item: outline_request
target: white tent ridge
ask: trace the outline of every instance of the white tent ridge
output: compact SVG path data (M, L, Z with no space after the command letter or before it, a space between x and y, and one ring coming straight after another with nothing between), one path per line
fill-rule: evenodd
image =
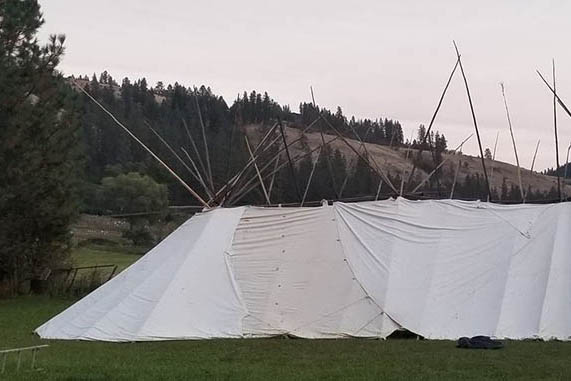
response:
M386 337L401 327L430 339L456 339L461 336L485 335L514 339L534 338L570 340L571 333L571 203L543 205L504 205L453 200L411 201L399 198L394 200L326 205L312 208L275 208L255 207L217 208L195 215L129 268L38 328L36 332L43 338L115 341L133 341L265 337L287 334L303 338Z

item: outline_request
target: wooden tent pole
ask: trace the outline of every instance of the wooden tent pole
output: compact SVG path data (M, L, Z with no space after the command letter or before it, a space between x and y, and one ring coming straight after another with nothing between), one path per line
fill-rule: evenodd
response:
M144 123L153 133L159 140L159 141L164 144L167 148L187 170L194 178L198 180L197 176L194 172L174 150L166 140L162 138L162 136L146 121L144 121Z
M538 149L540 145L540 139L539 139L536 146L532 161L530 172L533 173L534 165L536 160L537 152L538 154Z
M280 118L278 118L278 123L280 130L280 131L284 145L286 154L289 164L290 171L295 187L298 198L301 200L301 195L299 189L298 183L295 174L295 170L293 166L293 164L291 160L291 157L286 139L284 129Z
M268 205L272 204L271 203L269 196L264 183L261 176L259 169L252 152L247 136L246 135L244 136L247 148L251 158L254 162L254 167L256 171L261 186Z
M375 201L377 201L379 197L381 190L383 182L382 177L379 181L379 186L378 184L376 195L375 197Z
M375 167L372 166L369 161L362 156L342 135L327 119L323 118L323 119L328 125L338 136L354 153L366 163L369 167L383 178L387 183L394 193L398 195L398 191L390 181L383 171L379 168L375 161L373 160ZM361 141L360 139L359 137L359 141Z
M207 171L196 144L194 138L193 138L189 128L184 118L181 118L184 127L192 147L197 157L198 162L205 176L207 176Z
M340 198L340 194L338 192L332 165L330 155L328 152L325 152L325 156L327 163L327 167L334 193L335 193L338 198ZM323 130L323 126L322 124L320 131L321 138L322 142L322 149L319 153L320 156L323 150L325 150L325 142ZM313 88L314 87L310 86L311 97L312 99L313 107L317 110L314 94Z
M228 180L215 194L215 199L219 197L224 192L222 199L225 199L228 195L228 194L240 179L243 174L248 170L253 163L253 162L250 158L242 169ZM275 123L268 131L257 145L253 153L256 158L258 153L258 152L263 145L277 126ZM279 137L269 143L268 146L269 147L275 143ZM267 148L267 147L262 150L262 154Z
M494 147L492 158L491 169L490 179L490 183L494 182L493 181L493 178L495 166L495 162L496 152L498 141L499 135L499 131L497 131ZM490 201L488 198L488 202Z
M559 160L559 146L558 141L557 118L557 109L556 86L556 77L555 62L553 58L552 63L553 89L553 115L554 131L555 139L556 167L556 171L558 190L558 196L560 200L562 200L561 189L561 182L559 172L560 165Z
M300 206L301 207L303 207L309 188L311 184L312 178L322 150L323 149L320 149L317 155L317 157L313 163L312 167L305 190L303 196Z
M413 189L412 193L415 193L425 182L429 180L431 176L449 160L452 155L451 155L446 159L444 160L432 171ZM454 153L460 149L461 149L464 144L474 135L472 134L466 138L457 148L453 150L453 154Z
M184 188L188 190L190 194L205 207L210 208L209 204L195 191L178 175L163 161L147 146L135 135L126 127L109 111L83 88L79 85L79 89L87 96L107 114L112 118L112 120L126 132L139 144L156 160L167 169L168 172L179 181Z
M540 70L536 70L539 76L545 84L550 90L553 94L561 108L566 112L569 117L571 117L571 112L563 101L556 92L556 90L550 86L543 76L539 71ZM558 147L556 144L556 148L558 152ZM557 158L558 160L558 154L556 154ZM566 172L567 170L567 163L566 165ZM558 171L555 172L558 174ZM571 146L570 144L570 148L571 150ZM568 159L567 162L568 164Z
M353 159L358 159L358 157L353 157L355 158L351 158L351 160L347 168L347 170L346 174L339 191L339 195L338 199L341 199L342 197L343 192L347 183L351 170L354 166L353 164L355 160ZM365 134L363 138L365 141L371 129L368 129ZM360 151L363 147L363 144L361 144L359 148ZM393 128L393 132L390 136L394 136L394 130ZM392 137L391 139L391 146L392 144Z
M198 100L197 91L195 87L194 93L194 97L198 115L202 131L203 142L205 151L205 157L207 168L207 177L209 181L211 189L215 189L214 188L212 173L208 146L207 142L205 125L202 116Z
M564 182L565 186L567 183L566 179L567 179L568 170L569 162L569 156L571 149L571 143L570 143L567 150L566 162L564 176ZM565 188L565 198L567 198L567 194L566 189L568 188Z
M530 175L533 176L534 165L535 163L536 157L540 143L540 140L538 140L537 145L536 145L532 161L530 171ZM526 189L524 203L527 198L528 194L528 192Z
M209 195L210 199L208 201L209 205L213 202L213 198L207 185L199 171L195 163L189 154L184 148L185 147L181 147L182 152L185 154L194 169L198 176L197 180L198 180L201 185Z
M484 155L483 151L479 132L475 113L471 96L466 76L463 67L460 54L457 47L455 41L453 41L457 56L460 68L464 82L468 99L472 117L474 126L475 129L479 147L482 165L486 183L489 201L491 202L492 200L491 190L485 163Z
M231 184L232 188L227 191L224 197L224 199L230 198L229 194L235 193L235 189L239 181L243 179L245 173L241 173L240 176L241 178L236 179L233 184ZM286 149L282 146L275 155L268 160L268 164L261 169L262 173L266 167L278 156ZM261 150L260 154L265 152L270 147L282 137L278 136L271 142L265 147ZM301 134L302 135L312 127L317 121L317 119L304 129ZM289 143L289 148L303 139L301 137L296 139ZM248 185L244 185L236 191L239 192ZM254 177L246 183L248 184L256 178ZM256 154L256 149L253 154L257 157ZM251 159L250 162L251 165Z
M523 203L525 200L525 196L523 188L522 180L521 175L521 169L518 156L516 144L514 135L510 116L507 102L505 94L505 89L503 83L500 84L501 87L502 95L506 112L507 119L509 127L512 142L516 161L517 166L517 170L518 180L520 189L520 193Z
M271 195L274 183L276 172L275 172L277 168L279 163L280 155L277 155L275 161L274 167L270 183L268 191L268 194L271 198Z
M212 197L212 190L210 189L203 183L202 178L196 167L191 159L191 163L197 172L195 173L174 150L156 130L147 122L144 122L147 126L167 148L174 155L196 180L200 182L208 196L208 197Z
M549 89L553 94L561 108L565 111L568 116L571 117L571 112L569 109L563 101L556 92L551 86L545 79L541 73L537 70L536 71L542 80Z
M448 79L439 99L439 101L430 121L428 128L423 138L423 142L419 142L420 146L417 156L420 160L421 154L422 156L423 147L430 132L434 122L443 102L446 93L448 89L454 74L458 67L459 66L460 58L458 57ZM408 186L413 177L414 173L416 169L416 165L417 164L413 163L413 167L406 182ZM412 149L412 136L411 138L410 144Z
M225 178L228 180L230 177L230 172L232 153L234 135L236 127L236 123L233 123L232 126L229 139L228 149L228 153L226 169Z
M568 173L567 169L569 162L569 156L571 149L571 142L567 150L566 162L564 176L565 181L567 178L567 173Z
M453 199L454 194L458 176L461 164L461 157L458 162L458 164L455 173L452 186L451 188L450 199Z
M230 197L229 204L234 204L237 202L249 192L254 189L255 185L248 187L248 185L256 178L254 177L247 182L245 186L241 188L238 192ZM292 164L312 154L320 148L320 145L306 153L300 154L292 159ZM286 161L281 164L272 172L263 176L264 180L269 177L278 172L287 165L290 164ZM330 144L340 138L335 137L326 142L326 144ZM265 168L271 165L272 161L269 161L265 166L261 168L261 172L264 172Z

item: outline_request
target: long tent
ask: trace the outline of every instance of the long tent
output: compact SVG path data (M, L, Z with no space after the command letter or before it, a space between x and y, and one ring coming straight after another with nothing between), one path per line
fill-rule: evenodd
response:
M134 264L105 284L35 330L42 338L117 341L135 341L261 337L285 335L307 338L374 337L384 338L401 327L430 339L456 339L461 336L485 335L515 339L533 338L569 340L571 336L571 203L543 205L508 205L452 200L411 201L400 198L373 202L324 204L320 207L287 208L254 207L216 208L195 215Z

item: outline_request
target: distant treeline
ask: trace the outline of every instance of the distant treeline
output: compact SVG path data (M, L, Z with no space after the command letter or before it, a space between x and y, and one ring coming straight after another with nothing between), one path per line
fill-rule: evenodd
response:
M297 112L274 101L267 92L245 92L237 97L231 106L208 87L185 87L177 83L165 86L161 81L152 87L143 79L132 81L126 77L119 84L105 71L99 76L72 78L103 104L163 159L195 189L202 191L201 183L189 175L188 170L148 127L153 128L190 167L187 154L193 159L199 171L207 172L206 154L200 120L204 123L214 189L219 189L247 163L249 157L244 138L244 126L256 124L260 136L279 120L286 126L302 129L314 122L313 131L324 131L332 135L331 126L347 138L359 138L366 142L385 145L401 151L404 160L406 146L432 152L431 157L412 155L408 158L420 169L429 172L441 162L447 149L447 141L444 135L433 131L425 138L426 128L421 125L412 141L404 139L401 123L384 117L375 120L347 118L339 106L335 112L303 102ZM86 211L104 213L106 208L97 197L97 190L103 178L133 172L145 174L168 186L168 196L170 205L197 204L184 188L92 102L84 95L78 95L77 99L82 121L82 138L85 155L85 174L82 189L82 208ZM366 154L360 159L347 158L337 150L326 148L319 156L306 200L369 197L375 197L381 185L381 196L392 192L386 183L380 184L380 178L374 167L365 162ZM317 156L315 152L295 159L293 178L289 166L284 166L275 176L271 198L274 203L299 202ZM487 199L487 194L482 175L474 174L458 179L454 197ZM452 187L453 173L444 166L421 190L434 197L447 195ZM262 204L265 200L262 190L253 180L251 187L253 191L234 201L239 204L247 203ZM492 189L494 198L516 200L521 198L519 188L506 185L507 189ZM404 180L399 173L388 173L389 178L397 189ZM542 199L552 195L530 191L529 199ZM269 150L259 161L272 160L275 150ZM305 152L310 152L306 142L304 138L299 144ZM417 174L412 182L421 181Z
M396 146L404 146L402 128L399 122L387 119L369 120L347 120L339 107L335 113L301 102L298 113L292 112L289 106L281 106L266 93L244 93L229 107L222 97L215 95L209 87L189 88L177 84L165 86L160 82L151 88L144 79L132 81L125 77L119 85L106 71L99 76L70 78L102 103L178 173L195 189L201 189L200 183L186 174L187 170L151 130L149 125L168 142L181 158L186 159L183 147L199 166L199 155L205 167L205 150L198 111L200 110L205 127L212 174L215 190L224 185L228 179L245 165L249 157L245 144L242 126L250 124L260 125L260 135L279 119L289 127L302 128L314 122L320 115L345 136L353 139L355 132L367 142ZM168 184L170 204L185 204L194 203L185 190L168 173L91 101L84 94L78 94L78 100L82 122L82 138L85 154L85 173L83 189L84 210L103 212L104 207L96 203L95 191L103 178L129 172L137 172L149 175L158 182ZM307 199L336 198L343 185L343 197L363 196L377 191L378 175L364 163L351 163L337 150L325 149L320 155ZM296 161L294 176L298 183L296 188L288 166L276 175L272 198L277 203L299 202L298 189L304 189L316 153ZM256 189L253 193L242 198L239 202L262 203L260 190ZM328 127L325 123L315 125L315 132ZM303 141L299 143L306 151L310 148ZM400 176L390 173L398 183ZM195 142L196 150L192 144L189 134Z

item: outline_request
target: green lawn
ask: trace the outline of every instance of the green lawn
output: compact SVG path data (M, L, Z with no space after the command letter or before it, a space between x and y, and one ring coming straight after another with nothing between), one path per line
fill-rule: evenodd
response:
M0 379L13 380L23 379L54 380L181 380L208 379L234 380L238 379L259 380L344 380L348 379L403 380L415 379L436 380L518 379L543 380L560 380L571 379L571 343L553 342L507 342L504 349L493 351L462 350L456 348L453 341L422 341L401 339L379 340L348 339L340 340L260 339L140 343L121 343L42 341L31 331L47 319L71 304L71 300L32 296L0 300L0 349L39 344L50 344L39 356L39 366L44 370L14 372L15 356L8 360L8 373L0 375Z
M72 252L73 261L75 266L90 266L112 264L118 266L118 272L121 271L140 258L144 251L119 247L113 247L93 245L89 246L77 248Z

